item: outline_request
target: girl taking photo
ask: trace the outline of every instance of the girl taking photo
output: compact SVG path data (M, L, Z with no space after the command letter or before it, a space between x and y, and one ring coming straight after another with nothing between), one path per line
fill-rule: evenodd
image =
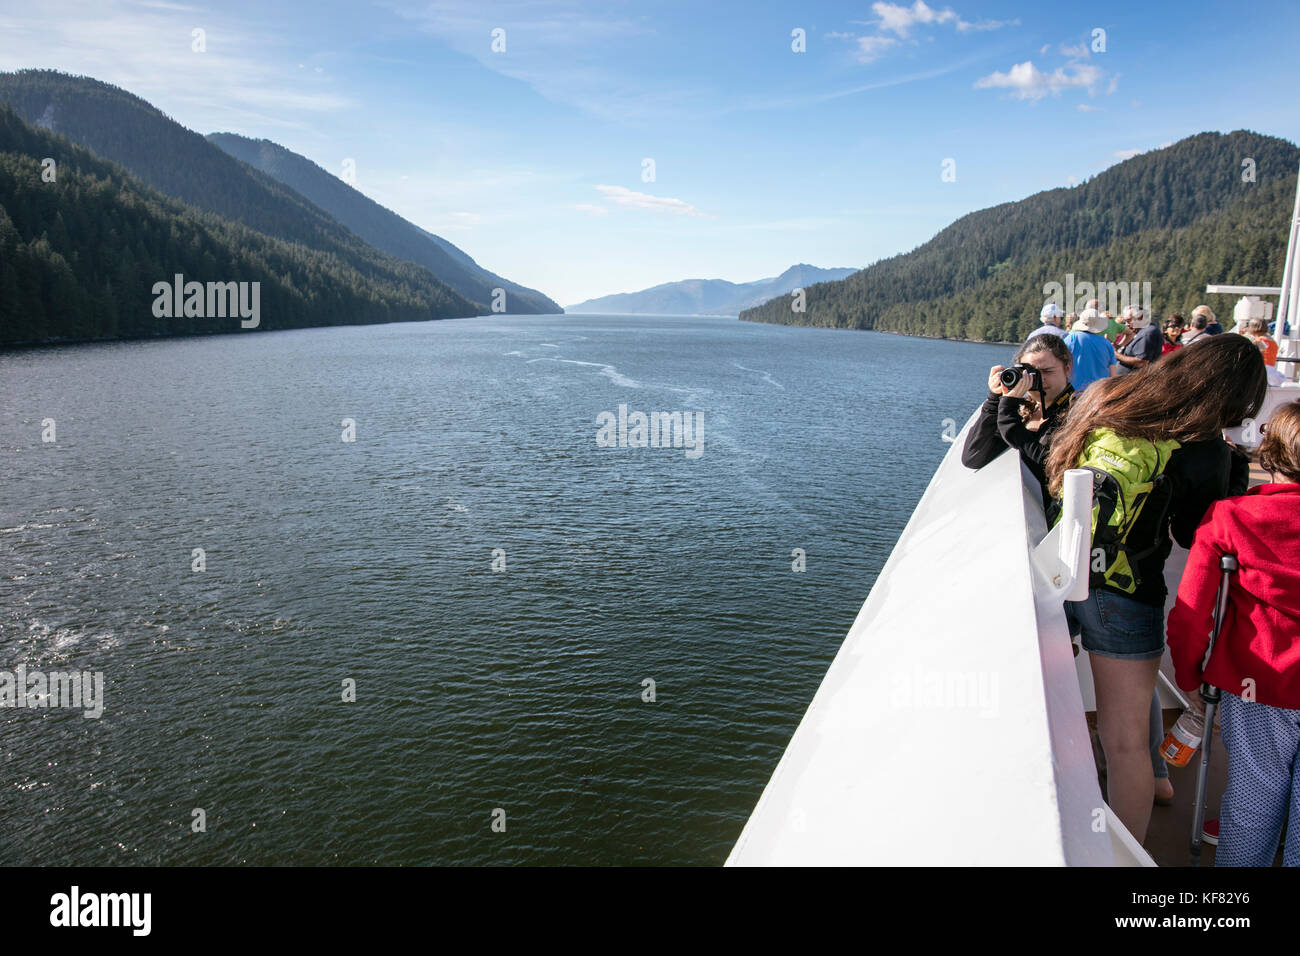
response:
M1009 448L1015 448L1043 488L1045 506L1047 484L1045 467L1050 439L1063 421L1074 394L1070 379L1073 368L1071 352L1060 337L1043 334L1030 337L1015 355L1013 365L1028 365L1037 372L1042 386L1041 391L1033 391L1030 375L1023 375L1018 383L1010 389L1003 386L1000 379L1004 366L991 367L988 382L990 392L980 410L979 417L968 434L962 457L964 466L974 469L983 467Z

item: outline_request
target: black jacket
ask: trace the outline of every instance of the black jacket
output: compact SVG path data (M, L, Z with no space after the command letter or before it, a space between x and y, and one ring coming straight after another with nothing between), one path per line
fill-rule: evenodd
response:
M1050 500L1047 490L1046 466L1051 437L1062 423L1075 393L1072 387L1068 385L1044 413L1044 422L1036 432L1025 427L1020 415L1021 400L990 393L981 407L978 418L968 434L962 453L962 462L967 468L978 469L992 461L1010 446L1016 448L1029 469L1040 482L1045 507Z
M1219 436L1209 440L1184 443L1172 453L1165 471L1171 481L1171 500L1165 516L1149 515L1146 508L1128 537L1133 542L1156 542L1156 550L1138 563L1137 570L1140 581L1131 598L1146 604L1163 607L1167 597L1163 568L1172 549L1171 535L1183 547L1190 548L1197 528L1209 507L1218 500L1244 494L1249 484L1249 460L1240 451L1235 451ZM1157 518L1160 526L1152 527Z

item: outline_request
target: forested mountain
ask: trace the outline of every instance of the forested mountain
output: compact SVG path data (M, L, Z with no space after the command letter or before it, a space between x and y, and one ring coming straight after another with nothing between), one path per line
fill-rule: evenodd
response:
M637 292L613 294L565 307L567 313L658 314L663 315L733 315L776 296L788 294L794 289L851 275L855 270L846 268L823 269L805 264L797 264L776 277L745 283L737 283L716 279L695 279L666 283Z
M266 139L256 140L230 133L211 133L207 139L230 155L258 169L302 195L375 248L423 266L456 291L476 302L491 302L494 288L506 290L506 311L513 313L561 313L560 306L540 292L518 285L480 267L472 258L446 240L423 230L385 208L308 159Z
M319 208L282 183L232 157L200 135L181 126L143 100L119 88L92 79L43 70L0 73L0 102L8 102L25 121L63 135L100 157L118 164L145 184L170 197L270 236L328 253L368 279L393 286L395 295L427 302L430 312L437 316L486 314L490 309L487 301L469 300L450 289L425 268L374 249Z
M240 317L155 316L153 286L181 274L187 282L260 282L259 330L429 319L469 314L467 301L436 284L425 270L403 263L410 277L359 268L337 254L273 238L171 199L144 185L119 166L100 159L61 136L27 124L9 107L0 103L0 345L197 333L240 331Z
M914 251L880 261L843 280L808 287L804 313L794 311L789 295L742 313L742 320L890 331L939 337L1015 341L1036 327L1047 284L1067 281L1151 283L1152 305L1156 312L1184 311L1203 301L1222 314L1233 302L1228 296L1211 302L1204 291L1206 283L1279 284L1295 188L1300 149L1285 140L1244 131L1227 134L1204 133L1118 164L1077 187L1051 190L964 216ZM1253 181L1242 181L1253 168Z

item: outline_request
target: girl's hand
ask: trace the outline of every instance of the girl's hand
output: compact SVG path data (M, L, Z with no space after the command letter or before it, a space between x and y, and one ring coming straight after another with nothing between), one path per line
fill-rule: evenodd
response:
M999 377L1001 372L1004 370L1004 366L996 365L991 368L988 383L989 390L995 394L1000 395L1007 395L1006 389L1002 385Z

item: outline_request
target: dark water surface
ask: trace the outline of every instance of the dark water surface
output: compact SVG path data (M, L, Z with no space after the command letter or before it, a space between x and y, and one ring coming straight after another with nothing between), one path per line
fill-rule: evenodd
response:
M0 709L0 864L613 864L721 864L729 851L941 455L945 417L961 425L982 398L988 365L1006 361L1008 348L702 318L504 317L72 347L0 354L0 669L102 671L106 709L98 721L71 710ZM633 410L702 412L704 450L598 447L596 417L623 404ZM194 808L206 811L207 833L191 832ZM806 550L806 572L792 572L793 548ZM343 418L355 419L356 441L341 441ZM42 442L42 420L55 419L56 442ZM206 571L192 571L193 548L205 549ZM492 571L493 549L504 549L506 570ZM494 809L505 810L505 833L492 830ZM346 679L356 681L356 703L342 700ZM642 701L644 679L655 681L655 702Z

